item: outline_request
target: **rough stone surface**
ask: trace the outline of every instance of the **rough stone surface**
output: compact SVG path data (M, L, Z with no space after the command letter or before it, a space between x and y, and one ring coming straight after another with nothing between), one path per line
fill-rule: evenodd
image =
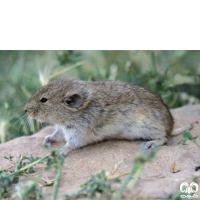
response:
M187 145L178 145L178 143L182 137L181 135L169 138L167 145L162 146L155 159L144 166L141 176L134 189L127 194L137 197L145 197L149 196L156 197L162 197L181 190L179 188L182 182L192 182L194 176L199 176L199 173L194 170L196 166L200 166L200 151L195 144L190 141L187 142ZM122 163L116 173L117 174L129 172L133 165L132 160L134 154L140 152L139 145L142 141L124 141L114 140L112 141L106 141L85 147L70 153L65 159L60 182L58 199L60 199L63 194L69 194L78 189L80 184L84 183L90 176L104 169L111 172L115 164ZM4 156L12 155L16 160L20 154L37 156L42 157L48 154L49 152L41 147L44 137L52 133L54 129L53 127L48 127L31 136L26 136L18 138L0 145L0 169L10 169L12 165L8 160L4 159ZM200 109L200 105L196 105L192 106L186 106L171 110L175 120L175 129L195 121L200 121L200 116L196 111ZM43 165L38 164L34 167L36 172L30 176L35 177L40 174L45 178L47 175L49 179L54 179L54 172L53 170L46 172ZM52 187L46 187L42 189L46 199L50 199L52 191ZM199 136L200 124L196 124L191 132L193 136ZM172 173L170 170L170 166L175 160L176 164L176 168L182 170L177 173ZM52 145L53 147L57 148L63 145L65 143L60 142ZM200 143L200 137L196 140ZM26 180L23 176L20 180ZM198 178L196 182L200 183ZM198 192L199 197L200 199L200 192Z

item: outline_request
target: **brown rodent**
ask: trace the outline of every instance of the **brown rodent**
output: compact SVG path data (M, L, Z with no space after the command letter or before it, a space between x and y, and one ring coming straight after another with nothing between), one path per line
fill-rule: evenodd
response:
M64 78L62 79L56 80L41 88L29 99L24 108L31 117L43 122L49 122L56 125L56 130L50 135L45 137L44 144L56 141L59 135L63 135L66 142L64 150L62 150L61 154L67 155L71 150L106 139L122 139L133 140L140 139L148 141L143 143L142 148L146 149L161 145L163 145L167 140L166 135L175 135L183 132L188 129L192 129L192 124L176 130L172 132L174 123L170 112L160 98L154 94L140 86L127 83L120 81L111 81L89 82L74 79Z

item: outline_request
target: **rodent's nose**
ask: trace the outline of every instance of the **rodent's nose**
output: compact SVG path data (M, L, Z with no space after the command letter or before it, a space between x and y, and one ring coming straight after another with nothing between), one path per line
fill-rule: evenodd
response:
M24 107L24 111L28 113L29 115L34 114L36 110L35 111L35 107L30 106L32 105L26 104Z

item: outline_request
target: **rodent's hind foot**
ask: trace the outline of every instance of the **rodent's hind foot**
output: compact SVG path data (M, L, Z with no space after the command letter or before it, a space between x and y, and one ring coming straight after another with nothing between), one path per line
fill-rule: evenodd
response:
M49 135L45 137L43 144L51 143L55 142L55 139L51 137L53 136L51 135Z
M140 144L140 149L145 150L150 149L154 149L155 145L156 146L154 142L152 141L148 141L150 142L144 142Z
M168 140L164 137L159 139L148 141L149 142L144 142L140 144L140 149L145 150L149 149L153 149L157 146L160 146L164 144L164 143Z

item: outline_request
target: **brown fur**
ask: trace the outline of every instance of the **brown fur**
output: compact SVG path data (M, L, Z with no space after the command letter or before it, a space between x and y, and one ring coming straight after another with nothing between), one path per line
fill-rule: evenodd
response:
M131 140L138 139L152 140L153 144L148 142L146 148L161 145L166 142L166 135L171 133L173 129L173 119L169 111L160 98L154 94L140 86L127 83L120 81L111 81L89 82L74 79L64 78L62 79L56 80L41 88L31 97L25 106L25 109L32 117L41 121L46 121L58 125L58 129L65 134L73 129L76 141L79 141L76 145L78 147L91 143L105 139L127 139ZM66 105L65 99L74 95L78 95L81 99L74 107ZM43 98L49 99L45 103L39 102ZM53 137L47 141L54 141ZM77 105L80 101L81 105ZM82 138L83 136L89 139Z

